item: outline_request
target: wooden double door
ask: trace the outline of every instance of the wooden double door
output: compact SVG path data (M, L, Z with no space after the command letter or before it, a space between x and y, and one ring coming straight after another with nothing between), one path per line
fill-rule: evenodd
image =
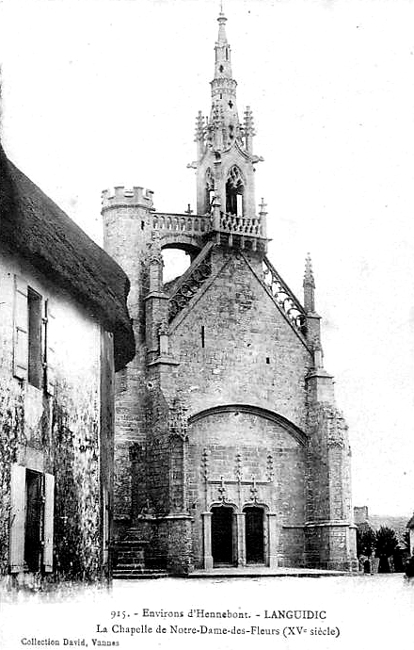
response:
M212 554L214 565L234 565L237 561L237 535L243 532L237 530L236 518L235 513L232 507L223 505L212 508L211 533ZM247 564L264 564L264 509L259 507L249 507L244 508L243 512L245 516L245 557L244 559Z

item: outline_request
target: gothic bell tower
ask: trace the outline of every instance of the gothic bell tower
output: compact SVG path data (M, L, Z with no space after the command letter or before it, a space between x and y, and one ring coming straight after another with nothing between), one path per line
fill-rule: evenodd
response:
M213 231L223 233L230 232L261 239L266 240L266 230L264 206L263 201L257 217L254 181L254 167L262 158L253 154L253 138L255 134L252 113L248 106L245 111L243 123L240 123L236 100L237 81L233 78L231 60L231 48L228 42L225 27L227 19L221 10L218 20L219 26L215 50L214 78L211 82L211 108L209 117L204 117L200 111L196 120L197 160L191 166L197 169L197 213L200 215L213 214ZM265 250L266 244L263 240L260 247ZM258 249L257 240L252 247Z
M103 193L104 246L126 271L131 281L129 304L136 342L136 356L117 379L114 499L117 577L141 575L143 570L160 570L184 576L195 569L212 571L223 564L241 568L255 564L278 570L287 567L350 570L355 562L355 542L350 493L350 452L346 422L335 406L333 378L323 367L320 318L316 310L315 283L309 257L304 278L304 305L300 303L266 255L267 244L265 204L255 207L254 167L261 159L253 153L254 121L248 107L241 122L236 103L236 82L233 78L230 48L226 34L226 16L219 12L210 116L197 115L197 160L190 165L196 170L197 212L169 213L155 211L152 192L136 188L116 187ZM189 252L192 262L184 274L164 283L162 250L175 248Z

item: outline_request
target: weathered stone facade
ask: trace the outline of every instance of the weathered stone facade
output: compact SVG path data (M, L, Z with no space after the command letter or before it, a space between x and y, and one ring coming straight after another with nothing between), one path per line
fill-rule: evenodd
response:
M86 308L91 282L85 275L94 268L93 252L100 257L99 277L92 291L98 294L101 280L105 290L109 290L108 277L115 272L127 288L127 279L119 267L85 235L28 179L8 161L0 147L2 177L9 186L6 197L2 195L2 231L0 237L0 580L8 584L38 586L46 581L77 580L93 581L110 576L110 554L113 478L114 418L114 332L123 319L119 314L114 316L113 326L106 323L97 301L91 298ZM82 253L90 254L88 271L77 270L77 281L84 283L82 294L62 281L62 274L67 270L61 254L69 251L68 265L72 273L83 264ZM128 345L127 329L124 343L131 351L122 359L117 357L118 368L133 356L132 332ZM52 246L49 241L55 237L60 239L62 249L55 258L58 245ZM128 324L128 314L124 303L124 319ZM14 231L19 231L18 240L12 239ZM117 311L113 301L107 309Z
M160 214L154 210L151 192L119 187L103 193L104 247L122 266L131 280L130 308L137 345L137 356L119 376L116 391L116 452L115 517L118 535L144 544L147 567L156 564L175 573L186 573L195 568L211 569L220 564L312 567L350 569L356 567L355 536L350 503L350 455L346 424L335 406L332 377L323 369L320 339L320 318L315 310L314 280L308 259L304 283L305 300L302 306L267 259L266 214L264 202L256 215L253 171L260 158L252 153L253 123L249 108L241 125L236 108L236 82L232 79L230 49L225 32L225 17L220 14L210 121L197 117L197 214ZM162 274L162 249L175 247L188 251L193 263L178 280L164 285Z

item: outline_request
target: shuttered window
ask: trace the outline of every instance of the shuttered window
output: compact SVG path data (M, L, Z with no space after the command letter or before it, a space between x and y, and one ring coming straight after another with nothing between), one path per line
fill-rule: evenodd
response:
M27 284L23 279L16 275L15 280L14 313L14 326L13 349L13 372L16 377L20 379L27 379L28 373L28 309Z
M44 495L45 499L44 514L44 530L43 539L44 543L43 552L43 564L45 572L53 572L53 542L54 520L54 476L46 473L44 479Z
M10 529L9 560L11 573L23 571L24 567L25 518L25 505L26 483L26 468L14 463L11 468L11 496Z
M24 279L16 275L15 280L14 325L13 354L13 372L15 377L26 380L32 385L38 388L43 388L50 395L54 394L55 384L56 329L54 316L51 305L50 300L43 300L42 296L31 288Z
M48 473L39 474L17 464L13 464L11 470L11 496L9 562L11 573L17 573L28 569L39 570L40 551L42 547L41 557L42 567L45 572L51 572L53 568L54 499L54 476ZM36 475L38 475L41 483L42 505L39 514L42 520L38 522L36 512L39 505L34 497L31 506L28 510L27 504L30 500L28 494L36 484ZM29 526L36 527L35 531L29 530ZM36 526L32 525L35 519Z
M55 317L51 305L50 300L45 300L44 319L44 386L46 391L49 395L53 395L55 390L55 379L56 335Z

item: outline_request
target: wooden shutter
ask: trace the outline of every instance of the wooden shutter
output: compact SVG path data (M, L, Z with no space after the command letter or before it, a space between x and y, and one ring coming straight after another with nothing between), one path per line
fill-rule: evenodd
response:
M44 511L44 532L43 563L45 572L53 572L53 544L54 522L54 476L46 473L44 477L44 494L45 498Z
M27 284L20 276L15 275L14 317L13 361L13 370L14 376L20 379L27 379L28 371L28 309Z
M23 571L24 565L25 520L25 502L26 480L26 468L16 464L11 465L11 503L10 520L9 559L10 569L12 573Z
M55 389L55 364L56 360L55 347L55 318L51 307L50 300L45 300L44 331L44 342L45 348L44 353L45 375L45 390L50 395L54 395Z
M109 533L109 494L107 489L103 486L102 493L102 528L103 558L103 564L105 567L108 563L109 555Z

